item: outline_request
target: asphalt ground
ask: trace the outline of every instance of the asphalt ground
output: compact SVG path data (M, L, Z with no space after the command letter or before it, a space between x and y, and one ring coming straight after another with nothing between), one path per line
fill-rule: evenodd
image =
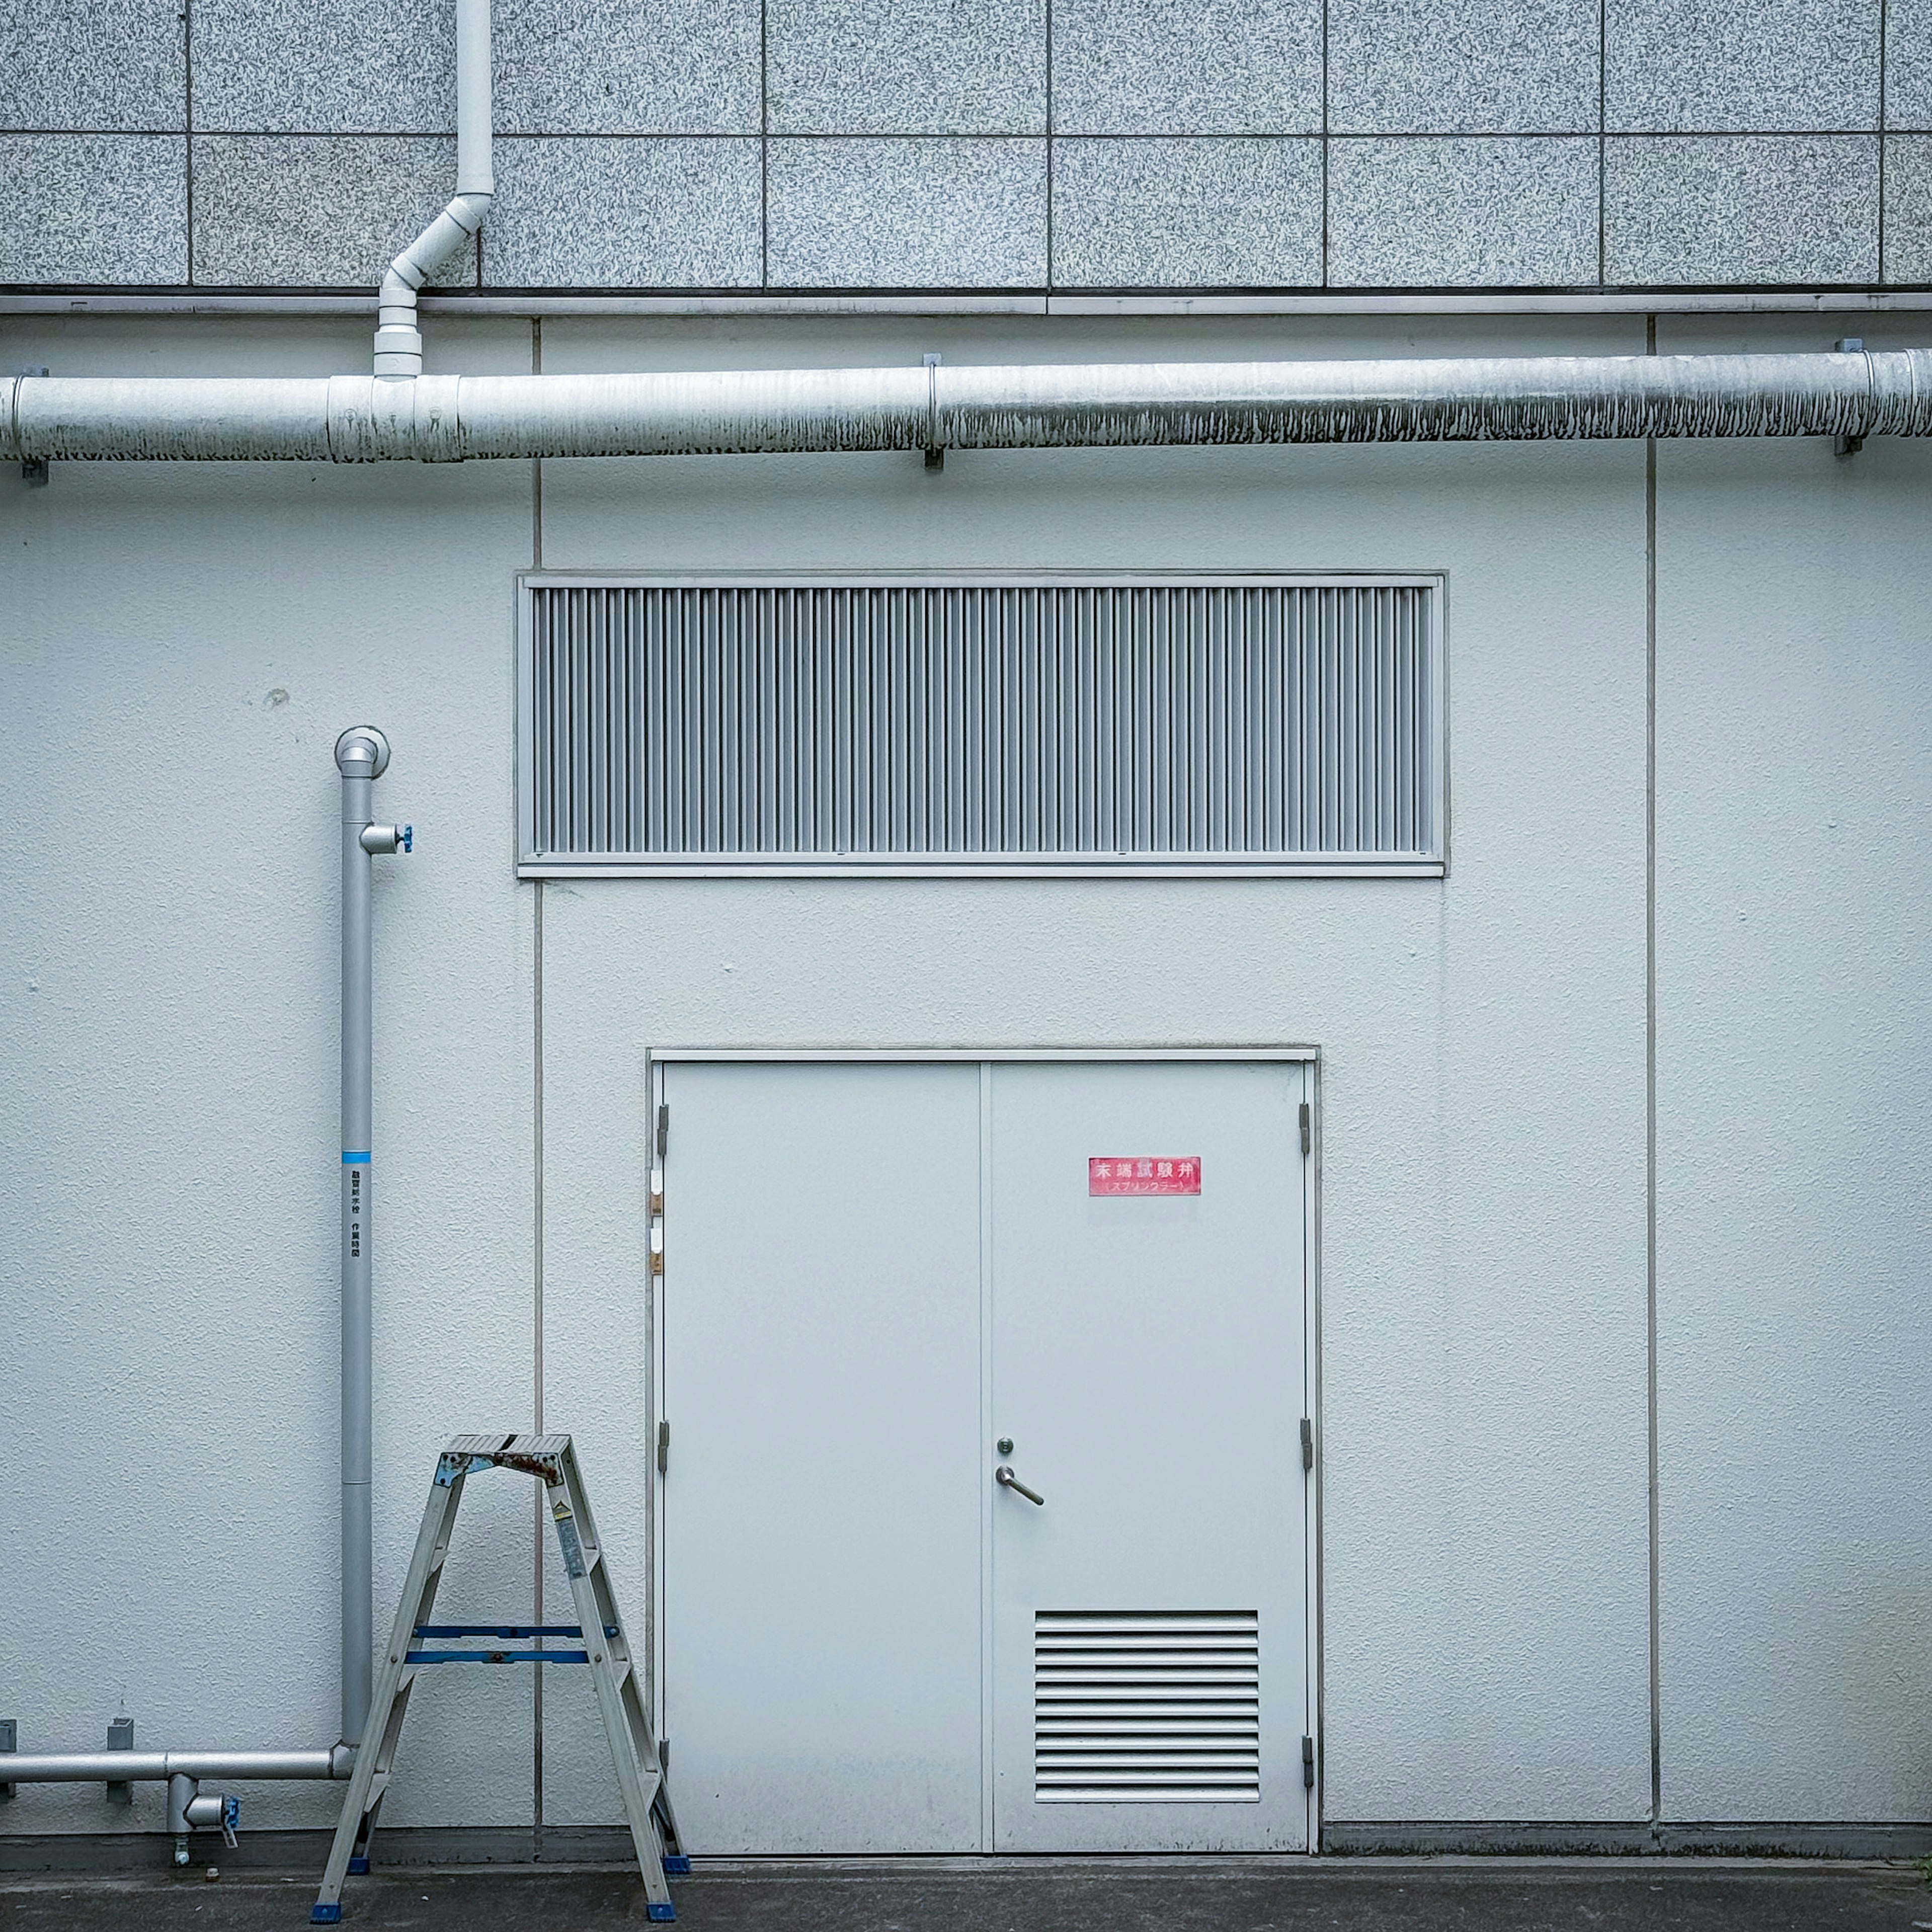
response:
M1259 1864L1052 1861L980 1867L717 1866L673 1882L678 1924L688 1932L1932 1932L1932 1888L1913 1864L1810 1861L1365 1858ZM420 1867L351 1880L344 1896L344 1925L387 1932L598 1932L648 1924L636 1873L608 1869ZM198 1866L187 1872L114 1877L50 1874L0 1879L0 1926L14 1932L286 1932L308 1923L314 1875L236 1870L210 1882Z

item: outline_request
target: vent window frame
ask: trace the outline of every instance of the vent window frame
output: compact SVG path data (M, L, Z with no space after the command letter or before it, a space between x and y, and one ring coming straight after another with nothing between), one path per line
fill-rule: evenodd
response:
M519 878L1442 878L1448 869L1450 821L1447 573L1438 571L1370 572L1029 570L700 572L530 571L517 577L517 873ZM539 596L557 592L918 591L1068 590L1402 590L1419 593L1416 646L1422 655L1416 693L1426 713L1416 724L1415 752L1428 762L1417 788L1430 821L1427 843L1405 850L1043 850L831 851L815 850L545 850L537 845L536 788L546 774L538 757L538 614Z

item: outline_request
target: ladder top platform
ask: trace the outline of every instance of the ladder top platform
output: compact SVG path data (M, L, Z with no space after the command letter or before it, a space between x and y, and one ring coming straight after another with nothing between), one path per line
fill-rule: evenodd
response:
M489 1457L501 1456L548 1457L561 1455L570 1448L572 1438L568 1433L527 1435L495 1432L462 1435L452 1439L443 1453L446 1455Z

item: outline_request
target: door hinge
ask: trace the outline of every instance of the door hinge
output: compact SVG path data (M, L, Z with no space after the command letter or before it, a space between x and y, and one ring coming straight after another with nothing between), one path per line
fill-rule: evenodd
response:
M654 1249L651 1252L650 1260L650 1272L653 1277L662 1276L664 1271L664 1258L662 1250Z
M1311 1736L1304 1735L1302 1739L1302 1762L1304 1788L1312 1790L1316 1783L1316 1761L1314 1740Z
M1301 1151L1305 1156L1311 1152L1312 1133L1311 1108L1310 1102L1304 1102L1299 1106L1299 1119Z
M660 1474L667 1473L670 1429L668 1421L660 1420L657 1427L656 1455L657 1470Z
M661 1162L667 1154L670 1112L668 1102L662 1102L658 1108L656 1133L656 1151L658 1157Z
M1300 1437L1303 1466L1305 1472L1312 1471L1314 1465L1314 1444L1312 1419L1304 1417L1300 1420Z

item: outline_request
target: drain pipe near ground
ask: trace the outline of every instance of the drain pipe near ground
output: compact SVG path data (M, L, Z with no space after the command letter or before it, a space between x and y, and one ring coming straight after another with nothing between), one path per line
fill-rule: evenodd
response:
M179 1867L190 1862L190 1830L219 1829L226 1845L233 1846L239 1822L239 1799L231 1795L201 1792L202 1780L344 1780L352 1772L355 1752L340 1743L329 1750L287 1752L253 1751L104 1752L37 1754L0 1754L7 1784L71 1782L164 1782L167 1786L166 1829L172 1837L172 1862Z
M340 1741L328 1750L27 1754L0 1750L0 1798L26 1783L165 1781L175 1863L188 1864L190 1828L217 1827L232 1846L240 1808L234 1796L200 1792L201 1780L344 1779L350 1774L371 1701L373 1675L371 1180L371 856L412 849L412 829L371 824L371 789L390 758L384 735L370 726L344 732L334 749L342 783L340 1520ZM420 376L422 344L416 326L416 291L440 264L478 232L494 193L490 0L457 0L458 176L456 195L428 228L395 260L382 283L374 362L377 377L388 381ZM9 433L19 408L16 393L7 413Z
M340 1068L341 1094L340 1592L340 1741L328 1750L24 1754L0 1751L0 1791L25 1783L164 1781L167 1786L167 1824L177 1866L190 1862L190 1831L217 1828L232 1846L240 1814L235 1796L200 1791L202 1780L346 1779L350 1774L370 1706L373 1669L371 1178L373 1048L372 856L412 850L412 828L372 823L373 784L390 761L386 737L373 726L356 726L341 734L334 754L341 780L341 880Z
M175 1863L188 1864L190 1828L216 1828L232 1846L240 1808L235 1796L200 1792L201 1780L346 1779L371 1704L373 1672L371 1178L372 996L371 856L412 849L412 829L372 824L371 787L389 762L387 740L372 726L344 732L334 749L342 784L340 1518L340 1741L328 1750L27 1754L0 1750L0 1798L26 1783L165 1781ZM394 262L382 284L374 363L378 379L398 381L420 376L422 343L416 326L416 290L440 263L478 232L494 193L490 0L458 0L458 192L434 222Z
M387 768L391 753L385 736L373 727L357 726L342 733L334 752L341 779L340 1153L340 1720L342 1742L352 1748L361 1742L371 1702L374 1646L372 1483L372 856L412 850L412 828L373 824L373 783Z

